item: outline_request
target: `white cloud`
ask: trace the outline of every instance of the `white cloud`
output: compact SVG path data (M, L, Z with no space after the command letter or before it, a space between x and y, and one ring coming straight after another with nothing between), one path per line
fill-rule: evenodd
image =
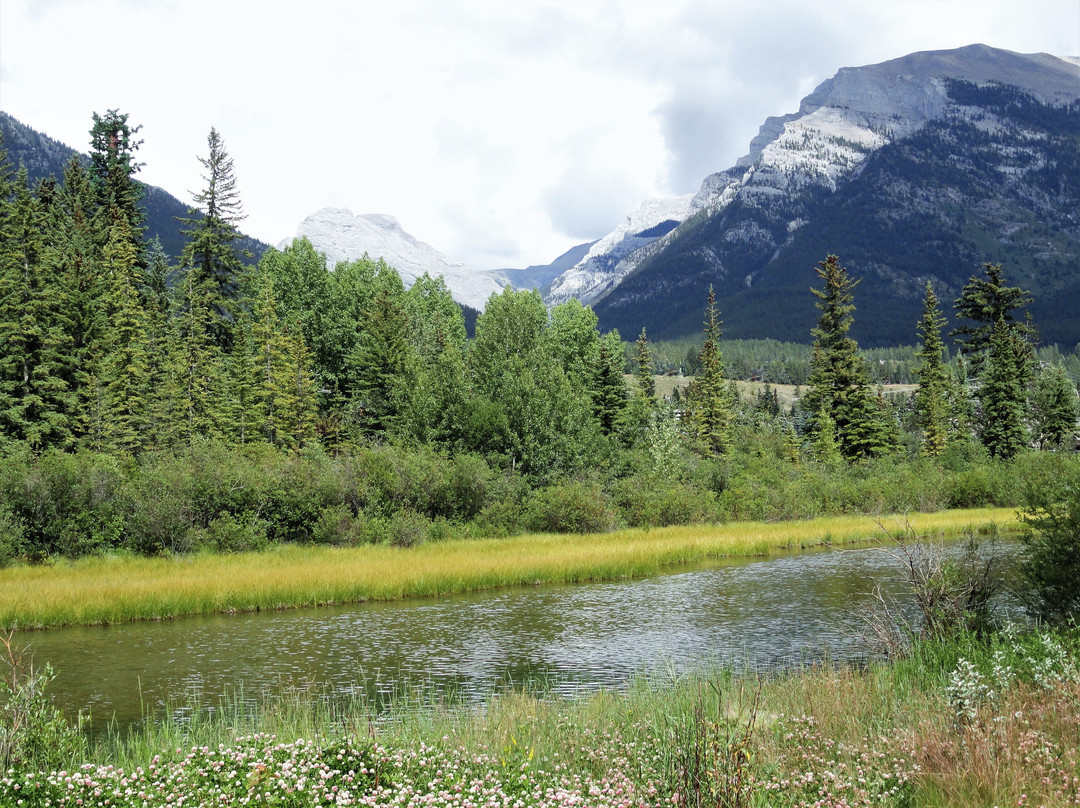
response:
M920 0L882 4L859 0L631 2L355 2L319 0L298 3L215 0L4 0L0 7L0 107L26 123L84 151L93 112L117 107L143 126L143 179L183 197L200 186L198 157L212 125L220 130L235 164L251 233L273 243L289 235L304 216L327 204L395 215L411 233L477 268L544 263L577 241L600 237L647 196L692 192L706 174L729 166L742 154L766 115L793 112L802 96L841 67L881 61L910 52L980 43L1022 51L1080 54L1080 5L1073 0L1030 0L1026 3L959 0Z

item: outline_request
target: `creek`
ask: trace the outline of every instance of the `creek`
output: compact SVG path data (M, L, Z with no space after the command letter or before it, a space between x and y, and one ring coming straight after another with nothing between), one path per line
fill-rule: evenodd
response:
M315 682L323 693L346 695L362 690L382 707L413 689L479 701L499 687L532 683L565 696L626 684L634 675L670 675L713 662L742 669L804 664L825 657L846 661L862 657L867 649L856 636L861 617L873 607L872 588L879 581L885 592L902 598L906 590L895 560L877 548L798 552L762 560L732 560L676 569L657 577L601 583L502 589L442 598L270 612L194 617L169 621L55 629L27 634L37 666L47 662L58 672L49 692L67 714L90 713L95 732L113 717L121 727L192 702L215 705L223 694L253 701Z

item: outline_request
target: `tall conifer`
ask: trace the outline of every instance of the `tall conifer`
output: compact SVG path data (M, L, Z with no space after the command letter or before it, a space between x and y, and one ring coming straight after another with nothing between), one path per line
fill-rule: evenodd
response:
M941 335L945 320L929 280L925 289L923 315L917 327L922 341L915 354L921 363L916 371L920 386L915 395L915 406L918 422L922 430L922 451L927 456L936 457L944 450L948 437L948 381L944 358L944 346Z

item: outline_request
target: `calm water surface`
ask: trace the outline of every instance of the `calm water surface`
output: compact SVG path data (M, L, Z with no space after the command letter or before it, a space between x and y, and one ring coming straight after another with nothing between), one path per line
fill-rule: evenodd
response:
M70 713L90 711L96 726L114 717L123 725L198 694L203 704L214 704L222 693L254 699L310 682L344 695L363 687L377 699L416 685L479 699L508 682L544 680L552 690L567 694L623 685L634 675L681 671L718 660L740 668L804 662L827 654L836 660L861 656L865 650L848 630L871 603L868 593L877 579L900 593L895 562L878 549L802 552L768 560L725 562L639 580L597 584L514 588L452 597L294 611L188 618L166 622L58 629L27 634L38 665L49 662L59 673L50 690L58 704Z

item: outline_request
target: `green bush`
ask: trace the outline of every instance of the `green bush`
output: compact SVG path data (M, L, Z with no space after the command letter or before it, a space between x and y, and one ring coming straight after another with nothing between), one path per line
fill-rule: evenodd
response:
M570 533L595 533L609 531L618 526L617 514L610 504L607 496L597 483L577 480L567 480L560 483L537 490L528 501L525 518L528 529L537 532Z
M716 497L713 492L677 482L668 482L649 475L638 475L618 482L614 485L613 498L623 521L631 527L655 527L684 524L700 524L716 520Z
M15 648L11 632L0 638L0 667L4 668L0 681L0 771L35 772L69 768L81 761L86 751L86 740L77 727L70 723L54 705L45 690L54 677L51 667L37 668L25 648Z

